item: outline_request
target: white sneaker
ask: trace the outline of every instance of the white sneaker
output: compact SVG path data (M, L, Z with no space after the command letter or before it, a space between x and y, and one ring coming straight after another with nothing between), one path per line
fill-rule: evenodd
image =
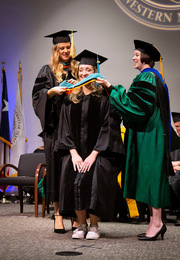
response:
M75 239L81 239L85 238L85 237L87 233L87 229L86 225L82 225L84 224L81 225L74 230L73 233L72 238Z
M99 239L100 235L99 231L97 226L90 226L90 228L86 236L86 239L92 240L97 239Z

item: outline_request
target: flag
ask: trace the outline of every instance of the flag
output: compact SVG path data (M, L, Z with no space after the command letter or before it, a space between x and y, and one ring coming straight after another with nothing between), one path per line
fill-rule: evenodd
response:
M9 116L8 96L7 87L6 73L5 72L4 66L3 65L1 76L1 88L2 92L1 97L1 113L0 132L0 165L1 165L9 163L9 153L11 145L10 139ZM4 173L8 175L8 172ZM1 186L1 190L3 189Z
M20 155L25 153L25 135L24 118L23 114L22 97L22 69L20 65L18 73L18 84L16 93L16 97L14 113L13 130L12 137L11 148L10 163L18 167L18 163L19 161ZM13 170L11 168L9 175L10 176L15 176L18 174ZM16 188L15 190L12 186L10 190L9 187L7 191L11 193L16 192Z
M17 167L18 167L18 163L19 161L20 155L25 153L25 135L24 118L23 114L22 97L22 71L21 66L18 72L18 84L16 93L16 97L14 113L13 129L11 147L11 153L10 162Z

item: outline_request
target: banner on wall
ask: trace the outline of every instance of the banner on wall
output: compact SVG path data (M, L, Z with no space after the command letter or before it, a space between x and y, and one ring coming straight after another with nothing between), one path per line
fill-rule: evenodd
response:
M149 27L162 30L180 30L180 0L159 0L161 1L155 0L157 1L149 0L114 0L123 12L125 13L131 18L137 22Z
M4 64L2 69L1 76L1 113L0 132L0 165L1 165L9 163L9 155L11 144L10 139L9 120L9 115L8 96L7 86L6 73L4 68ZM9 171L8 170L5 174L8 176L9 175ZM0 190L3 191L3 187L0 187Z

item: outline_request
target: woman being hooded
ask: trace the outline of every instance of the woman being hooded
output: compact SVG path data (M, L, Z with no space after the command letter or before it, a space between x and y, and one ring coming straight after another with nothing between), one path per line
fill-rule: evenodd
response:
M117 181L117 176L121 168L123 162L124 148L121 140L120 125L120 117L114 112L109 103L108 97L103 88L93 82L86 83L75 90L65 98L61 110L58 137L56 144L56 149L62 157L62 164L60 186L60 214L66 214L75 210L77 217L81 225L73 232L72 238L81 239L85 237L88 239L98 239L100 235L98 228L98 217L105 219L112 219L116 195ZM97 72L97 54L85 50L74 59L79 61L78 76L79 81L84 80L89 76ZM88 213L90 220L90 226L88 230L86 219ZM107 59L98 55L101 64Z
M121 115L126 122L128 127L128 137L124 189L124 197L134 199L137 201L143 202L149 205L151 214L150 218L150 222L146 232L138 235L139 240L148 241L152 241L157 239L160 234L162 239L167 228L162 222L162 208L170 206L170 188L168 180L168 174L173 171L169 156L169 149L170 145L169 140L170 133L169 114L169 101L167 87L159 72L153 68L156 61L160 61L161 58L160 53L155 46L144 41L134 40L135 48L133 60L134 62L134 68L139 70L140 74L136 76L127 93L125 88L120 85L112 87L107 81L98 80L97 83L106 85L110 94L110 102L113 106L118 114Z
M62 218L59 214L59 173L57 169L59 169L58 160L56 160L54 153L54 144L57 138L57 131L61 106L65 95L66 88L58 86L64 80L69 80L73 83L75 80L76 62L72 59L74 44L71 45L71 40L69 34L74 33L71 31L64 30L59 32L46 36L47 37L53 38L53 43L52 54L50 64L42 67L35 81L32 93L33 105L34 110L36 114L40 120L42 128L41 136L43 137L44 143L46 160L47 168L47 172L45 186L46 200L54 203L55 215L54 232L59 233L64 233L65 231Z

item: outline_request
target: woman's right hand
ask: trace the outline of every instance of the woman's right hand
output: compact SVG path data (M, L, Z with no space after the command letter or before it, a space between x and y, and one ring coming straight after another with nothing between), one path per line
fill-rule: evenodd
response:
M56 94L61 95L66 91L67 87L64 87L56 86L48 90L47 94L49 99L51 98Z
M88 172L95 161L99 153L99 151L93 150L91 153L84 161L81 168L81 170L84 174L87 170Z
M81 172L81 168L82 168L83 161L81 157L77 152L76 149L71 149L70 152L73 165L74 171L78 170L78 172Z
M96 83L104 87L110 88L109 87L112 85L105 79L101 78L97 78Z

